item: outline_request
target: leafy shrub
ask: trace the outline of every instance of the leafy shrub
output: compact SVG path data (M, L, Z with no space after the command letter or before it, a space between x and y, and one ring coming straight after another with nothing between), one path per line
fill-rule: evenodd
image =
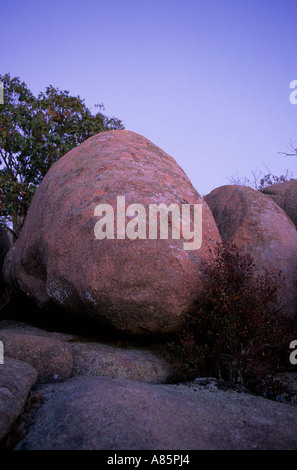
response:
M191 380L199 376L213 376L238 383L256 392L265 390L270 393L275 385L275 374L289 368L289 346L293 336L292 322L287 314L277 308L277 289L281 274L257 270L250 255L242 253L234 244L219 245L204 268L203 296L197 301L193 310L188 316L185 329L171 342L166 345L166 352L171 362L177 367L177 380Z

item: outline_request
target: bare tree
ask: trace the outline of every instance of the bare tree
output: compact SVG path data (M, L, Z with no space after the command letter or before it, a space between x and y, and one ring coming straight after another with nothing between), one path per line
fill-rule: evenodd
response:
M295 145L297 144L293 144L293 142L291 139L289 146L289 148L291 153L285 152L280 152L278 153L286 156L297 156L297 147Z
M271 171L267 166L263 164L266 170L266 174L260 170L255 171L251 171L251 178L245 177L241 177L237 174L226 178L231 182L229 183L234 185L249 186L257 190L260 190L267 186L278 183L284 182L293 179L293 175L291 171L287 170L285 174L279 176L273 175Z

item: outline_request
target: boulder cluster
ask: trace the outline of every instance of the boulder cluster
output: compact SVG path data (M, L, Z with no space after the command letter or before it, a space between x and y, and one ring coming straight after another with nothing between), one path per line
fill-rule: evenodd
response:
M278 288L278 308L288 313L297 325L297 179L258 191L246 186L228 185L217 188L202 198L175 160L143 136L124 130L113 130L95 135L68 153L53 165L36 191L18 239L12 246L4 230L0 232L1 293L10 288L11 302L0 313L0 343L4 348L4 359L0 365L0 447L26 449L206 449L297 448L297 440L291 425L297 412L295 408L231 389L202 387L199 383L171 385L175 373L164 360L158 344L182 329L187 315L203 292L203 267L219 243L233 242L245 253L250 254L258 271L282 272ZM67 424L60 427L67 413ZM235 420L231 427L225 423Z

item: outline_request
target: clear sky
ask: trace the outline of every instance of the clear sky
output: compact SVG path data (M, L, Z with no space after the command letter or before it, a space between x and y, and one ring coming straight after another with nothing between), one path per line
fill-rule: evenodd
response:
M288 168L297 178L297 159L280 156L278 152L287 150L291 139L297 144L297 106L290 103L290 82L297 79L297 0L37 0L0 0L1 34L0 72L20 77L36 95L50 84L84 98L88 107L104 102L106 115L121 118L127 129L143 135L177 160L200 194L204 195L219 186L230 183L227 178L236 174L249 177L251 171L265 171L265 164L276 174L284 173Z

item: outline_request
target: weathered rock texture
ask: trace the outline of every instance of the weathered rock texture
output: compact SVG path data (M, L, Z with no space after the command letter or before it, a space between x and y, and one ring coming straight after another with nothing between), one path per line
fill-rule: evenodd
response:
M194 188L183 171L172 158L145 138L132 132L115 130L99 134L89 139L60 159L49 171L36 192L19 238L15 244L10 272L10 276L14 287L22 290L42 308L50 310L56 305L69 313L69 317L90 318L100 324L106 324L126 333L150 335L174 332L182 327L185 315L198 292L201 263L215 243L221 239L210 210ZM202 247L197 251L184 250L184 239L152 240L148 239L148 217L147 219L147 239L96 239L93 229L99 218L94 216L94 209L98 204L107 203L116 209L117 196L126 196L126 206L133 203L143 204L148 212L148 203L180 204L203 204L203 224Z
M16 449L25 450L180 450L268 449L297 449L296 423L297 415L297 408L247 394L228 391L201 389L200 385L154 385L103 377L72 378L65 383L43 386L44 404L37 412L28 435L17 445Z
M23 410L30 390L36 381L37 377L37 371L30 365L25 362L9 358L5 358L4 364L0 364L0 440L5 437L20 414Z
M64 381L70 377L81 376L107 376L151 383L167 383L175 377L176 371L165 359L162 351L157 344L143 346L122 342L104 342L91 338L53 331L48 331L22 322L12 321L0 321L0 341L4 343L5 358L12 357L30 363L38 372L38 383L47 383Z
M8 329L4 330L0 330L0 339L3 343L5 347L5 357L9 357L23 361L31 364L38 373L38 381L42 383L55 382L59 380L65 380L70 377L73 365L73 361L70 346L66 343L53 338L48 338L42 336L23 334L21 329L11 330Z
M204 198L212 211L224 243L230 241L252 256L256 265L259 269L268 268L271 273L281 271L283 277L279 285L279 306L284 308L292 317L296 317L297 305L297 231L293 223L283 210L270 198L258 191L246 186L228 185L217 188Z
M297 179L293 179L293 180L268 186L261 190L262 193L268 195L276 203L282 208L291 219L297 228Z
M112 345L96 343L73 343L71 347L74 362L72 372L72 377L77 376L106 376L150 383L167 383L175 377L176 371L166 363L165 359L156 351L151 350L147 348L133 347L121 347L116 345Z
M199 378L192 382L177 385L161 384L169 378L168 371L157 352L149 349L117 344L97 343L72 334L45 330L29 324L12 321L0 321L0 332L4 345L4 364L0 364L0 447L7 449L27 449L96 450L107 449L111 450L228 449L297 449L296 423L297 408L252 395L245 389L214 378ZM51 383L41 384L38 378L38 371L24 360L35 364L39 371L50 370L61 370L61 357L48 348L48 358L43 353L43 347L51 344L62 343L73 357L73 365L70 378L57 378L57 383L52 383L51 373L43 377ZM288 386L281 400L296 404L296 373L284 378ZM5 353L11 349L16 356L21 351L22 361L11 358ZM40 358L33 357L40 349ZM32 352L24 350L24 345Z

